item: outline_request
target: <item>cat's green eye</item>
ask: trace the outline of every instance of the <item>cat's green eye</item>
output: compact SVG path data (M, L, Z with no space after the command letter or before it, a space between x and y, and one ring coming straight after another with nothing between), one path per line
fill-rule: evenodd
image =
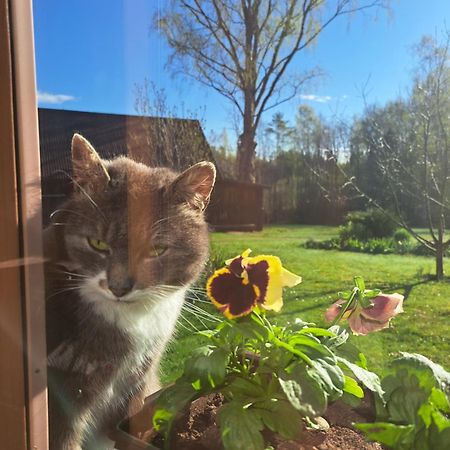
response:
M153 258L156 257L161 256L167 249L167 247L165 246L160 245L158 246L154 246L151 248L149 256Z
M108 244L100 239L88 238L88 241L91 247L96 250L102 252L106 252L110 250L110 248Z

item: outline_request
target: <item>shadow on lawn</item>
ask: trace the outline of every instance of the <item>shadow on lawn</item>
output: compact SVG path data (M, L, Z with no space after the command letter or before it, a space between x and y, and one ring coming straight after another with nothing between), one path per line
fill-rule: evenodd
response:
M404 291L403 296L404 294L404 301L406 301L409 297L414 287L421 285L426 284L430 282L435 281L435 277L430 276L418 281L410 284L400 285L399 285L393 288L396 289L403 289Z

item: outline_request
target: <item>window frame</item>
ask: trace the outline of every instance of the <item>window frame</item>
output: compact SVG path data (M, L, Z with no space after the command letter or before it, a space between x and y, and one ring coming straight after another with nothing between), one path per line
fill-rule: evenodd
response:
M1 214L0 225L0 261L24 260L30 262L30 257L43 261L39 143L32 5L31 0L0 0L0 99L0 181ZM42 263L27 264L11 264L0 269L0 359L1 363L0 380L0 427L3 446L17 450L48 450L47 387L45 327L45 288Z

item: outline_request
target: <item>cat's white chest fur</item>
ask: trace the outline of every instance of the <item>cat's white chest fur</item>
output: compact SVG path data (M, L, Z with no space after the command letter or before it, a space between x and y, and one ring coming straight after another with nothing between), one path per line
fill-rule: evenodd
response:
M149 289L144 291L137 291L127 296L121 301L110 298L109 294L99 287L99 281L107 275L103 272L86 281L80 292L81 298L92 306L93 312L128 336L135 346L135 356L138 360L130 363L139 364L145 357L158 355L164 350L165 346L172 335L178 318L181 311L187 287L176 290L172 289L163 294L157 290L153 291Z
M139 353L143 354L146 351L150 350L150 354L158 354L163 351L167 342L172 336L178 318L181 311L186 291L186 289L181 289L164 297L148 301L140 308L127 310L125 314L118 314L115 319L115 325L125 333L134 341Z
M172 289L163 294L159 293L157 287L154 292L150 289L142 291L136 291L124 297L120 302L112 294L99 287L99 281L107 277L104 271L96 276L88 279L80 289L81 298L92 306L94 312L100 316L108 323L117 327L122 331L137 339L150 338L165 334L165 330L174 326L179 315L187 288Z

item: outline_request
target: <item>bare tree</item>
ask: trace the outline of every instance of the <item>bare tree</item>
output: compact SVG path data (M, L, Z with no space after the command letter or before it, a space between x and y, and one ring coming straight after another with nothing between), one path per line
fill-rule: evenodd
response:
M237 148L237 177L243 181L254 182L255 136L263 113L295 97L304 83L317 75L318 71L313 70L299 74L288 73L288 68L296 56L315 41L322 31L339 16L352 14L371 7L384 5L386 0L173 0L166 2L166 7L155 16L155 25L173 50L169 63L175 73L179 71L213 89L229 100L240 114L241 127Z
M444 276L444 255L450 247L450 236L446 235L447 223L450 216L450 136L450 34L447 30L443 43L429 36L424 37L414 50L419 59L412 91L407 101L398 100L389 104L383 108L373 108L367 111L365 117L354 125L353 139L357 141L356 146L364 148L365 157L373 162L371 166L358 169L350 177L341 166L337 166L346 179L345 187L351 190L387 215L421 244L435 254L436 266L436 279L441 280ZM411 213L418 210L428 230L428 234L419 233L413 226L414 217ZM364 176L372 176L372 181L364 182Z

